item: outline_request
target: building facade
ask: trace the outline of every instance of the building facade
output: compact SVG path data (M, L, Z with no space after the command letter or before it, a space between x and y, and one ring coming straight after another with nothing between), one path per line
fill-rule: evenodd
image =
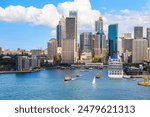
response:
M71 64L76 62L78 58L77 39L77 23L76 19L77 21L76 17L67 17L66 20L66 39L63 39L62 46L62 63L66 63Z
M134 28L134 39L139 39L143 38L143 27L141 26L137 26L135 27Z
M143 39L135 39L133 40L132 51L132 63L142 63L147 57L147 53L148 41L147 40L142 38Z
M40 56L44 53L43 50L39 49L32 49L31 52L32 56Z
M47 46L48 56L47 54L48 60L50 60L52 63L54 60L55 55L56 57L57 51L57 40L56 39L52 39L48 41Z
M57 41L58 45L56 46L61 47L62 47L62 43L63 39L66 39L66 20L64 16L62 16L59 22L59 23L56 28Z
M61 44L62 40L62 27L59 23L56 28L57 30L57 43L58 47L62 47L61 46L62 42Z
M148 46L150 49L150 28L147 28L147 34Z
M34 56L29 57L27 56L18 56L17 59L17 70L20 71L28 71L33 69L34 68L42 66L40 65L41 63L40 59L38 57Z
M132 38L132 34L130 33L124 33L124 39L131 39Z
M95 34L94 36L93 34L93 44L92 42L93 55L94 57L99 58L101 55L100 42L100 35Z
M109 57L114 58L114 55L117 55L117 46L118 32L118 24L111 24L113 25L109 25L108 30L108 34L109 48Z
M132 58L131 60L132 56L132 50L133 42L133 38L122 38L122 42L123 56L123 61L126 63L132 63Z
M92 52L90 51L86 51L82 52L82 53L80 57L80 62L83 63L92 63Z
M2 49L0 46L0 55L3 54Z
M80 36L80 53L84 52L85 51L91 51L92 53L92 33L90 32L83 32L85 33L81 33Z
M95 21L95 32L98 33L103 32L103 18L101 17L99 17L99 20Z

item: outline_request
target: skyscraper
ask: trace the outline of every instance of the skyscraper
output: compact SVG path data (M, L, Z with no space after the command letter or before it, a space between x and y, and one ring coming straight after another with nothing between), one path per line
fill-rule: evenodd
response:
M63 39L62 50L62 62L65 63L70 63L68 64L76 62L77 56L77 26L76 17L67 17L66 20L66 37L67 38Z
M147 57L147 50L148 44L146 39L140 38L142 39L135 39L133 40L132 53L133 54L132 57L132 63L142 63Z
M75 57L77 57L78 50L77 46L78 48L77 43L77 35L78 31L77 33L78 28L77 30L78 24L78 12L75 10L73 10L69 12L69 17L71 17L75 18L75 24L76 26L75 25L76 29L75 37L76 35L75 40Z
M101 54L100 45L100 36L96 34L94 35L93 36L93 41L92 45L93 53L94 57L95 57L99 58Z
M90 32L83 32L85 33L81 33L80 36L80 53L84 52L85 51L91 51L92 53L92 33Z
M135 27L134 28L134 39L139 39L143 38L143 27L141 26L137 26Z
M62 32L61 25L59 23L57 26L57 39L58 47L61 47L62 37Z
M104 53L106 52L102 51L106 49L102 48L106 45L103 45L107 43L105 42L106 40L106 35L104 34L103 25L103 18L101 17L99 17L99 20L95 21L95 30L97 35L99 35L100 40L99 43L100 48L99 46L101 52L101 56L105 56Z
M59 22L59 23L56 28L56 34L57 32L56 36L57 34L57 39L58 47L62 47L62 40L66 38L66 20L64 16L62 16Z
M102 17L99 17L99 20L95 21L95 32L98 33L103 32L103 21Z
M147 34L148 46L150 49L150 28L147 28Z
M109 56L112 58L114 58L114 55L117 55L117 46L118 32L118 24L111 24L113 25L109 25L108 29L108 33L109 47Z

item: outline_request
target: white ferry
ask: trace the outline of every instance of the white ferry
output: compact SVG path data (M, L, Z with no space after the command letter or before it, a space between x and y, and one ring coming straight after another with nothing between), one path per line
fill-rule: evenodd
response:
M123 78L123 65L120 59L111 59L111 57L108 61L109 66L108 67L108 77L111 78Z

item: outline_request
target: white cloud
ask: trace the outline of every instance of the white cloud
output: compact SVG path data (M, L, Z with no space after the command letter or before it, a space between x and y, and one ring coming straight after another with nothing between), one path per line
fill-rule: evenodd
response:
M79 28L85 28L83 29L89 28L87 29L92 28L92 29L94 28L94 24L95 20L97 20L100 15L100 12L97 10L93 10L92 8L89 0L75 0L72 2L68 2L60 3L58 6L58 8L61 13L65 14L65 16L68 16L69 11L72 10L77 10L78 12L78 20Z
M56 7L54 5L50 4L49 4L47 5L46 5L41 9L36 8L31 6L26 8L22 6L10 6L6 8L1 8L0 6L0 21L9 22L26 22L33 23L35 25L42 25L52 27L54 28L58 22L59 18L59 14Z
M120 12L124 14L129 14L131 12L127 9L122 10Z
M59 20L60 16L60 14L65 14L63 15L68 16L70 10L77 10L78 12L78 19L79 28L86 29L86 28L91 29L89 28L94 28L94 24L95 20L97 20L100 15L100 12L97 10L93 10L91 7L90 1L88 0L75 0L71 2L66 2L58 4L58 6L53 6L55 5L49 4L45 5L44 7L40 9L32 6L31 7L15 6L10 6L6 8L1 8L0 6L0 21L9 22L27 22L31 23L35 25L41 25L48 26L52 28L55 28Z
M77 10L78 12L78 25L80 30L94 30L95 19L96 21L100 15L102 15L103 16L104 20L104 28L107 33L107 31L108 25L114 23L119 23L119 32L123 33L126 32L133 32L133 27L137 25L142 25L145 27L150 27L150 21L149 23L150 15L150 11L149 13L150 8L150 4L148 4L145 8L140 11L135 11L127 9L124 9L116 12L108 11L108 9L107 9L105 14L101 14L100 11L93 9L92 9L91 5L90 0L74 0L74 1L59 3L57 7L52 4L48 4L44 6L40 9L32 6L30 7L16 6L10 6L6 8L1 8L0 6L0 21L7 22L22 22L31 23L35 25L41 25L48 26L51 28L55 28L58 23L59 19L61 15L59 14L63 14L68 17L70 9L71 10ZM54 36L54 31L52 33Z
M142 11L136 11L127 9L123 10L120 10L120 14L118 11L118 14L108 13L104 14L104 17L107 19L105 23L108 25L108 24L117 23L119 24L119 32L120 36L123 36L120 34L126 33L124 32L129 32L133 33L134 26L143 26L145 28L150 27L150 23L149 21L150 17L150 13L148 11L150 10L146 10L149 8L145 9L140 10Z

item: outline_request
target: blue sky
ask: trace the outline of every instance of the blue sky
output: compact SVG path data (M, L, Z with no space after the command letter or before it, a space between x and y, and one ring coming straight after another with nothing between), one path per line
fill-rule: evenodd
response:
M27 49L42 48L46 48L48 39L51 39L55 32L54 33L55 28L54 28L51 23L50 26L40 25L34 25L34 23L22 21L6 21L6 19L2 20L4 19L0 20L0 47L4 48L4 49L8 48L13 49L20 48ZM120 14L120 10L129 9L127 10L133 11L137 11L137 12L142 10L145 9L150 2L150 0L90 0L91 5L93 11L94 9L100 12L102 16L103 14L107 16L109 16L105 14L108 14L109 12L113 13L111 14L113 17L113 14ZM44 5L48 4L52 4L57 7L57 6L59 3L63 3L67 1L71 1L70 2L73 0L1 0L0 3L0 7L4 9L5 8L9 7L11 5L15 6L18 5L25 7L34 6L35 8L42 9ZM53 30L53 34L51 33ZM112 21L107 21L110 22ZM141 23L136 23L139 24ZM1 19L1 15L0 17Z

